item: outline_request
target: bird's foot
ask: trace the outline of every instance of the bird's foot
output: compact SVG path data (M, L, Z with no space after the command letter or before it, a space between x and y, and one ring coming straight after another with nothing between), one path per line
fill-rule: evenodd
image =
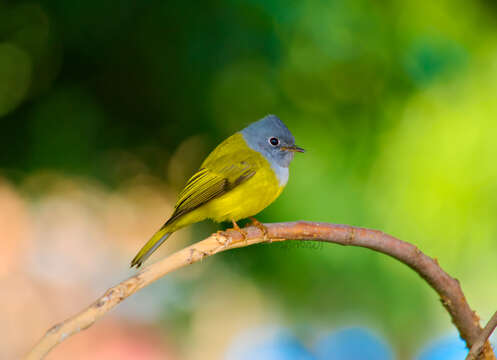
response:
M250 218L253 225L258 228L262 232L264 237L263 237L265 241L272 242L268 235L268 231L267 227L266 227L254 217L248 217Z
M240 233L243 238L244 244L247 244L248 240L248 236L247 231L239 227L239 225L235 222L237 221L232 220L233 228L236 231Z
M219 244L223 246L223 248L227 248L232 242L232 241L231 237L224 231L220 230L215 233L216 237L216 241L217 240Z

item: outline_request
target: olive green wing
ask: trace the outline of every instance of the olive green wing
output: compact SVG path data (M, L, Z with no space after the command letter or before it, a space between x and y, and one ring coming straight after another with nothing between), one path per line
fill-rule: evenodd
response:
M172 223L182 216L196 209L210 201L223 195L252 177L256 172L253 166L246 161L237 161L233 163L233 159L229 156L224 156L215 160L215 163L210 162L208 167L203 167L192 176L188 181L185 187L180 194L173 214L169 220L162 226L164 227Z
M131 262L131 267L135 266L139 267L170 235L174 231L169 226L181 217L205 204L211 200L221 196L253 176L256 172L245 162L237 162L228 166L221 165L229 159L221 158L217 161L211 162L212 168L208 167L202 168L190 178L182 192L180 194L173 213L169 219L152 237L142 248Z

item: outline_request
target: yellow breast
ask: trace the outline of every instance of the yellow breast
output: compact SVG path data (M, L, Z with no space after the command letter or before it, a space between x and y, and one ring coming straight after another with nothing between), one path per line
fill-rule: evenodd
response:
M281 193L283 188L279 183L274 173L268 163L268 168L260 168L253 177L226 194L206 204L205 209L207 217L219 222L231 220L239 220L257 214L271 204Z

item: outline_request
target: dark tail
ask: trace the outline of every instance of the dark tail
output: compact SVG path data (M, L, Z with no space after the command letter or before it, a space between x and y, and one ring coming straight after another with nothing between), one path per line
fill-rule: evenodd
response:
M147 242L133 259L130 266L133 267L139 268L142 264L171 234L171 232L167 232L167 229L163 228L153 235L151 239Z

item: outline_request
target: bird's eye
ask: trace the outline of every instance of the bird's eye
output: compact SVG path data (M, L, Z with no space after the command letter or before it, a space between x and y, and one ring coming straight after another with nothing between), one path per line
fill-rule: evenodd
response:
M275 137L271 137L269 140L269 143L274 146L280 145L279 144L279 139Z

